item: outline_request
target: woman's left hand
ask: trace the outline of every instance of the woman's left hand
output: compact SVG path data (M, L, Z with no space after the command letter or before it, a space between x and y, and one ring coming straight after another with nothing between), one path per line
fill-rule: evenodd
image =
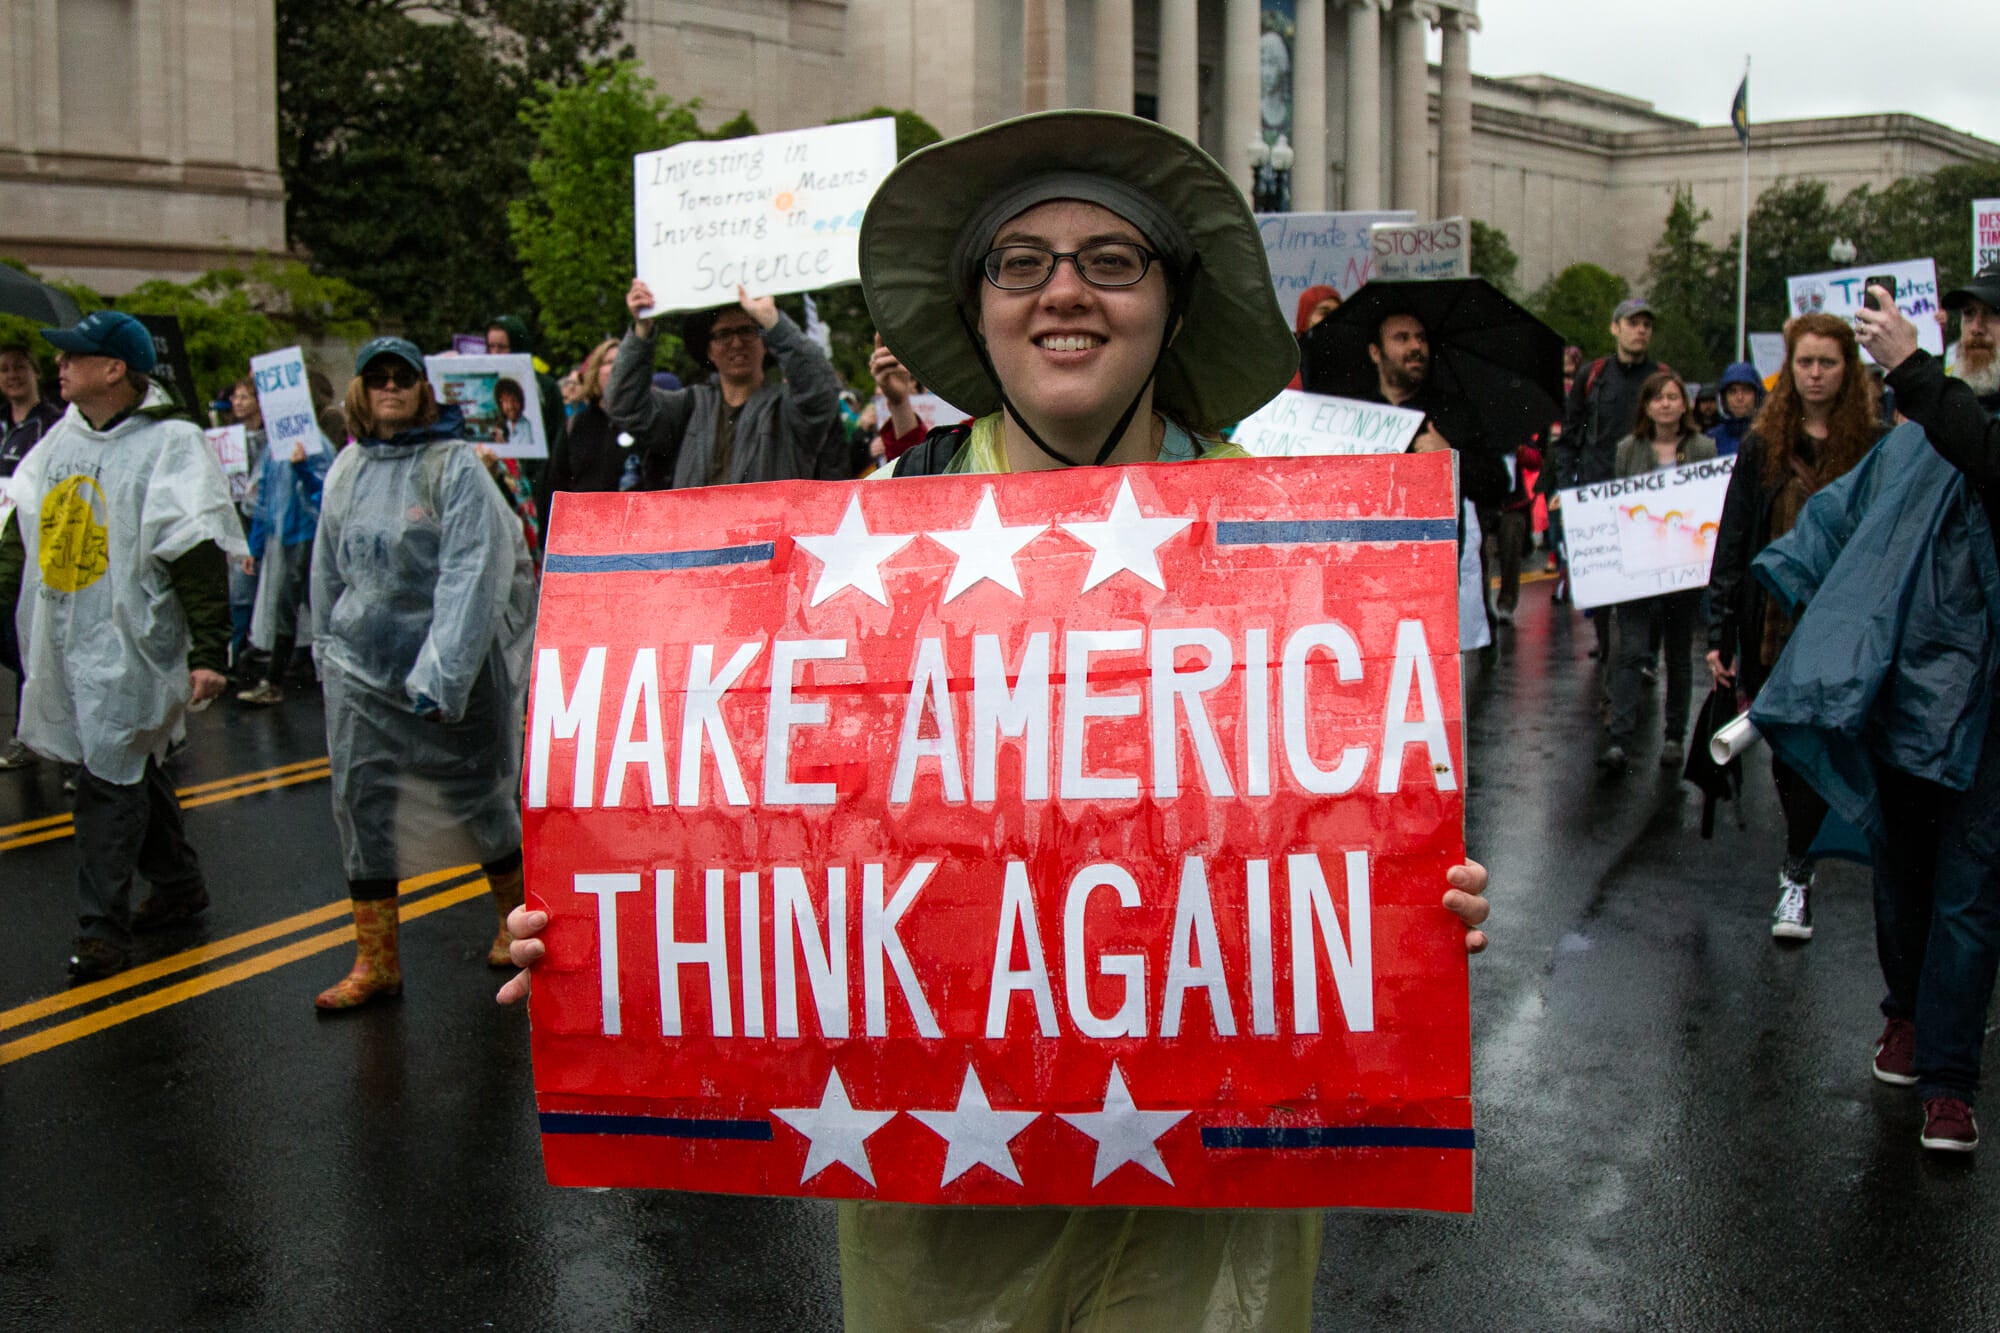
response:
M1488 872L1483 865L1468 858L1466 862L1450 869L1445 878L1452 887L1443 895L1442 906L1460 919L1466 929L1465 942L1467 954L1478 954L1486 948L1489 941L1486 932L1478 928L1489 918L1490 906L1484 895L1488 884Z
M739 302L743 310L753 318L762 329L768 330L776 326L779 313L774 298L767 296L753 298L748 295L746 289L739 284L737 292Z

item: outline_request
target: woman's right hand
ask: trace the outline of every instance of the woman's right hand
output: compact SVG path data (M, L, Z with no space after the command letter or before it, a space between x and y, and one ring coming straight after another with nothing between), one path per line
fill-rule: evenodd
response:
M1710 670L1714 682L1718 687L1731 685L1735 679L1734 672L1723 664L1719 650L1710 650L1706 655L1706 662Z
M501 987L495 998L500 1004L513 1004L528 996L530 970L546 953L546 945L536 937L548 925L549 917L547 912L522 905L514 908L508 915L505 927L512 939L508 952L514 964L523 969Z

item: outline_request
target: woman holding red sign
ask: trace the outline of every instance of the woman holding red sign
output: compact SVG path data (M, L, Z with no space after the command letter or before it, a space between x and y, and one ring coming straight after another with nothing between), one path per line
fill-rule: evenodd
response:
M874 196L861 230L861 267L867 300L885 344L918 379L976 419L935 432L876 476L1019 472L1069 467L1244 457L1215 434L1282 390L1296 367L1297 345L1276 303L1257 227L1235 182L1197 146L1157 124L1122 114L1074 111L1027 116L922 150L902 163ZM853 1201L840 1206L843 1301L848 1328L1179 1328L1293 1329L1308 1326L1322 1230L1319 1211L950 1208ZM1441 905L1463 924L1468 953L1484 949L1486 870L1471 862L1451 868ZM509 918L515 961L529 968L543 957L546 913L521 909ZM500 991L503 1003L526 995L526 972Z

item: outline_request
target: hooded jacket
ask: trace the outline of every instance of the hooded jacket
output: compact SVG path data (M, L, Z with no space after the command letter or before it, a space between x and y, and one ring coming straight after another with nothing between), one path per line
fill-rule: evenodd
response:
M1311 286L1301 292L1296 307L1294 323L1294 334L1302 340L1310 329L1310 317L1314 309L1322 302L1329 299L1338 299L1339 293L1334 287L1322 284ZM1300 371L1295 373L1287 387L1296 390L1302 388L1303 366Z
M1996 665L2000 665L2000 565L1985 507L1961 474L1932 448L1921 427L1908 423L1887 436L1855 468L1808 500L1794 528L1755 558L1755 577L1790 609L1803 608L1797 627L1752 706L1751 719L1784 761L1804 776L1837 814L1879 845L1882 828L1871 760L1958 791L2000 789L2000 755L1991 744ZM1989 827L1979 853L1992 865L2000 830Z
M1753 364L1749 362L1737 362L1727 367L1716 385L1717 405L1722 414L1721 420L1706 433L1716 442L1718 457L1737 454L1766 396L1764 385ZM1742 417L1731 417L1726 410L1727 388L1738 384L1751 386L1755 393L1755 402L1749 414Z
M846 457L845 437L840 425L838 376L823 352L782 312L776 325L764 332L764 342L783 370L784 379L769 376L741 407L736 424L728 479L729 483L800 479L837 475ZM654 342L633 330L621 342L605 404L614 429L632 433L644 453L645 489L689 488L707 484L714 450L720 388L706 382L674 392L652 387Z
M105 782L128 786L143 779L148 759L162 757L191 697L190 668L219 669L229 633L222 552L237 556L247 553L226 480L199 427L179 417L163 386L151 383L139 407L99 430L74 406L22 461L11 481L16 510L0 527L0 597L11 610L18 600L26 673L18 736L40 755L83 765Z

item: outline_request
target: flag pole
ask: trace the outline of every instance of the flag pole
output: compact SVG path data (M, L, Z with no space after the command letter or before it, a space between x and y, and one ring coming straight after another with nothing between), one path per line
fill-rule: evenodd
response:
M1749 245L1750 189L1750 171L1749 138L1746 132L1742 137L1742 223L1739 235L1739 261L1736 333L1737 361L1748 360L1746 320L1747 314L1747 258ZM1750 57L1746 55L1744 81L1746 91L1750 68ZM1744 119L1747 126L1747 110Z

